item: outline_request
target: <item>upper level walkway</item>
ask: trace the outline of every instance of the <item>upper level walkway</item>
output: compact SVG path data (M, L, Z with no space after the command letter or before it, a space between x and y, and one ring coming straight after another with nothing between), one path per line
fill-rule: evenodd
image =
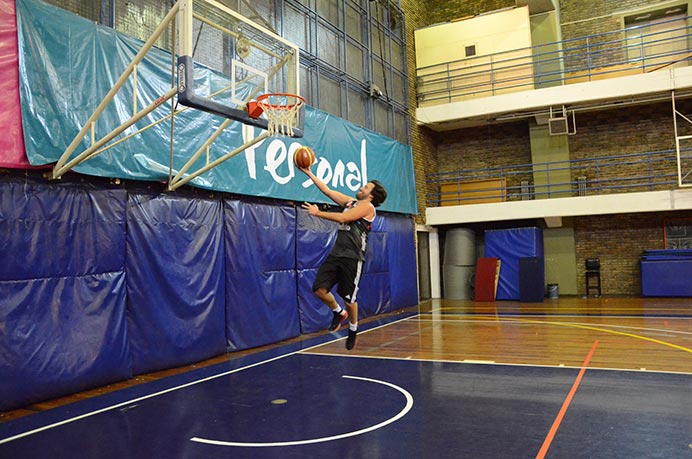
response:
M650 212L692 209L692 146L692 136L684 136L676 130L678 125L692 126L692 120L676 110L676 100L692 97L692 29L689 17L656 23L656 27L634 27L495 54L479 56L417 69L417 122L437 132L526 119L551 126L553 120L562 120L568 132L585 113L667 101L672 105L670 137L676 140L676 150L610 156L575 160L446 172L427 175L426 224L437 225L532 218L545 218L549 225L560 224L559 217L637 212Z
M671 99L671 91L676 91L676 97L692 96L692 67L688 67L692 54L692 26L678 24L691 22L687 18L661 30L636 27L487 55L478 56L417 69L417 94L418 106L416 113L418 123L439 131L540 116L549 116L551 109L565 107L571 112L596 110Z
M577 160L559 161L446 172L427 175L428 190L433 190L426 195L426 223L431 226L448 224L482 222L534 218L545 218L548 226L560 226L560 217L638 212L650 212L692 209L692 189L679 186L676 149L663 151L609 156ZM692 162L692 150L682 150L680 163L686 164Z

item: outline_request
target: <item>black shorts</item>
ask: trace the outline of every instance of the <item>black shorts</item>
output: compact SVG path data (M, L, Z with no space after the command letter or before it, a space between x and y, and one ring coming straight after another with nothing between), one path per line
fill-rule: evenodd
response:
M348 303L356 303L357 299L358 287L362 272L363 262L359 260L350 258L336 257L329 255L319 269L312 287L314 291L320 288L325 288L328 292L332 289L334 285L338 284L337 293Z

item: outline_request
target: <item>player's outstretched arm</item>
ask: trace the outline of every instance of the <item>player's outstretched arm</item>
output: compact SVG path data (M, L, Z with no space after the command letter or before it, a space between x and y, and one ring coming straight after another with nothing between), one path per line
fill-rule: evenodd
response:
M302 206L310 215L314 216L339 223L346 223L358 220L362 218L372 219L374 217L375 209L371 203L365 202L341 212L329 212L321 211L318 206L308 203L303 203Z
M337 204L343 208L348 202L353 200L353 197L346 195L335 190L330 189L327 185L314 175L309 168L299 168L298 169L305 173L313 182L321 192Z

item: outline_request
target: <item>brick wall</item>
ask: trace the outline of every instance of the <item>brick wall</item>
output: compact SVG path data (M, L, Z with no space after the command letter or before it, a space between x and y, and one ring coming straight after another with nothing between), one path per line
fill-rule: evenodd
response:
M429 16L428 25L449 21L467 16L471 16L504 8L517 6L515 0L428 0L420 3L425 3Z
M562 34L564 40L590 35L618 30L622 28L619 16L612 16L613 13L626 11L649 6L654 6L662 2L655 0L590 0L586 9L583 2L566 0L560 0L560 13Z
M577 281L578 291L585 295L585 259L590 258L600 258L602 293L606 295L641 295L641 279L640 258L644 250L664 249L664 220L671 218L690 218L690 212L676 212L606 215L575 218L575 235L577 266Z
M621 186L629 183L622 178L650 175L658 175L660 181L677 181L677 170L675 160L675 137L673 127L673 114L670 101L656 104L628 107L623 109L588 112L577 115L576 126L577 134L569 137L570 155L572 159L585 159L608 156L671 150L663 156L654 156L654 160L667 159L667 161L652 161L650 169L643 170L641 164L628 165L621 159L616 159L600 161L598 170L574 171L574 176L585 175L590 180L604 181L606 186ZM671 185L660 185L649 188L630 188L629 191L645 191L670 189ZM600 189L597 194L616 193L623 192L618 189ZM682 100L678 107L679 110L689 109L690 103ZM589 189L599 187L593 183L588 185ZM617 177L617 181L609 181Z
M401 7L406 17L406 38L408 45L407 49L409 80L409 106L410 122L412 134L412 147L418 206L418 214L416 218L416 224L425 224L425 197L428 192L426 181L426 175L438 172L438 160L434 133L428 129L417 124L416 117L416 67L414 30L431 24L428 15L430 11L426 3L416 0L401 0Z
M530 165L532 161L527 121L517 122L463 129L439 134L438 156L440 165L439 172L451 172L463 170L479 170L478 177L464 175L464 181L481 180L485 179L483 169L506 166ZM529 180L533 178L529 172L528 176L514 175L507 177L505 184L510 195L521 188L521 180ZM439 193L439 186L431 184L432 192Z

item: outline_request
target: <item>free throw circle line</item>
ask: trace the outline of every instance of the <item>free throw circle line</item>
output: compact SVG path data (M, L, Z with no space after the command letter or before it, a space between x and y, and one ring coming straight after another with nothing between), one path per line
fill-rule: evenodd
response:
M375 425L355 431L327 437L293 441L279 442L256 443L246 442L238 442L214 440L197 437L194 437L189 440L196 442L222 446L261 447L289 446L309 444L331 441L356 436L381 428L398 420L407 414L413 406L413 397L409 392L402 388L386 381L354 376L342 375L343 378L359 380L381 384L392 388L403 394L406 399L406 403L403 409L393 417Z

